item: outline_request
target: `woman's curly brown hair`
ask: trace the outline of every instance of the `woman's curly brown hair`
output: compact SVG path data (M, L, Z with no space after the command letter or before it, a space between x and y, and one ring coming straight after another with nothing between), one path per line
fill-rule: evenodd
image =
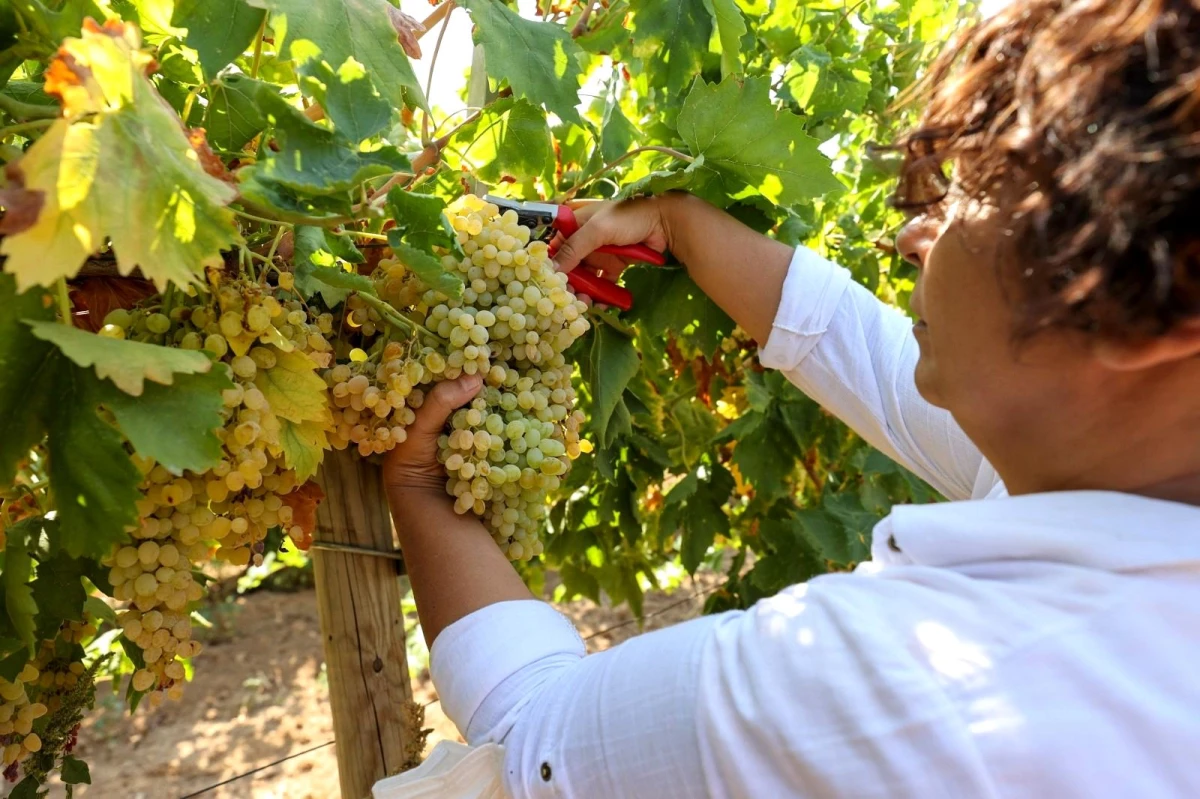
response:
M1011 255L1023 280L1020 327L1024 335L1054 324L1122 338L1158 336L1183 321L1200 316L1200 0L1017 0L1004 11L971 27L939 57L921 86L927 104L919 127L899 143L907 154L894 204L905 209L924 208L944 200L949 184L942 167L952 163L956 186L969 196L996 198L1012 215Z

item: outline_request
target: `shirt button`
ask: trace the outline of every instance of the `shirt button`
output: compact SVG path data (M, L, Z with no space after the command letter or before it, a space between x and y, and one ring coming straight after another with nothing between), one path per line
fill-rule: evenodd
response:
M548 782L551 780L552 772L550 764L547 762L543 762L540 767L540 775L543 781Z

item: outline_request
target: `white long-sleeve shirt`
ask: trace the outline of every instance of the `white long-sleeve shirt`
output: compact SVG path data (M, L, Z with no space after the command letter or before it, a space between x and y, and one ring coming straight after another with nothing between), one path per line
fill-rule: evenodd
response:
M609 799L724 797L1105 798L1200 797L1200 508L1110 492L1073 492L1007 497L994 472L946 413L920 400L911 381L917 353L908 321L851 281L847 272L801 249L793 260L778 316L762 357L880 448L961 502L898 507L875 529L871 560L851 574L823 575L742 611L709 616L641 636L591 656L570 623L548 605L534 600L493 604L449 625L432 645L431 672L447 713L471 743L498 742L505 746L507 790L515 797L583 797Z

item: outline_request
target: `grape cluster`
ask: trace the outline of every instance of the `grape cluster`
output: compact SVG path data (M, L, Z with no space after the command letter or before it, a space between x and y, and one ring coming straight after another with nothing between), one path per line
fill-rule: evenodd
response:
M424 391L420 386L430 383L434 375L423 366L419 359L405 359L405 346L397 342L387 342L377 363L361 349L351 351L351 363L338 365L325 371L323 376L328 386L333 414L334 431L328 438L335 449L344 449L353 444L363 457L386 452L407 439L406 427L415 419L415 410L424 403Z
M562 353L590 329L585 314L588 304L568 291L566 276L553 269L545 242L530 240L530 232L511 210L501 214L496 206L467 194L450 216L465 257L444 256L443 267L462 276L465 286L460 300L431 290L422 295L422 304L429 309L425 326L450 343L446 358L431 354L427 366L441 379L453 379L462 374L483 374L486 387L471 405L454 413L449 431L439 439L439 458L449 473L447 488L459 513L475 512L485 519L496 541L510 559L527 560L543 552L537 533L546 512L546 494L556 489L585 444L578 437L583 413L572 410L576 394L571 383L572 368Z
M143 476L138 522L131 544L115 549L105 561L115 598L131 604L120 620L126 637L142 648L146 666L134 674L133 685L139 691L153 690L151 705L181 695L184 672L180 659L195 656L201 647L192 637L188 605L205 594L192 572L203 562L215 556L238 566L262 560L263 541L271 528L281 526L296 539L306 535L292 523L293 510L283 499L298 487L297 474L285 466L280 440L280 423L255 379L276 367L280 354L291 349L306 354L314 370L333 361L332 347L325 336L333 330L333 316L324 313L312 319L298 300L281 300L261 283L245 280L218 282L212 295L189 295L168 312L152 309L110 312L100 334L207 352L227 366L234 385L223 393L225 424L218 432L223 456L208 472L175 475L160 464L136 454L132 457Z
M96 634L98 628L89 621L66 621L59 632L57 640L42 640L37 655L32 662L40 673L36 683L38 701L46 706L50 714L54 714L62 705L63 697L74 690L87 671L82 659L83 653L82 644Z
M41 749L42 743L38 734L32 731L33 722L47 713L49 708L43 703L30 701L27 689L36 685L40 675L36 666L28 662L13 681L0 678L0 741L4 766L9 767Z

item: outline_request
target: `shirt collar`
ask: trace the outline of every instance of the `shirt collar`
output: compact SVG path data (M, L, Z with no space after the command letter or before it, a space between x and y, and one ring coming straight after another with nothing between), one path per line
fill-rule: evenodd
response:
M872 552L875 563L910 564L949 567L1000 560L1026 560L1060 562L1109 571L1133 571L1190 563L1200 564L1200 507L1116 492L1092 491L1068 491L981 500L898 506L875 528Z

